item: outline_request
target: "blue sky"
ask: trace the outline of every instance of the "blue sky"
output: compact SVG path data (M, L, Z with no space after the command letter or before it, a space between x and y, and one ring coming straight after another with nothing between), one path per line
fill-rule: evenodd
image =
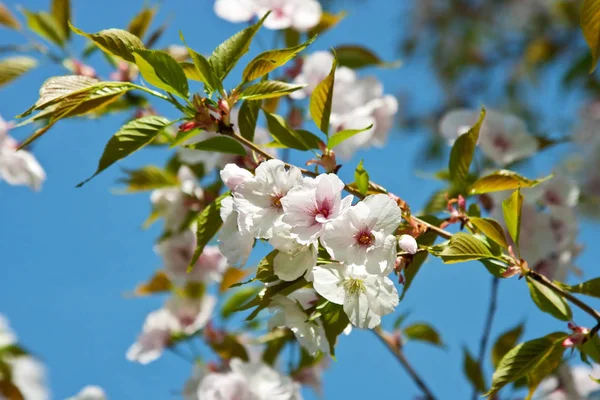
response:
M87 383L104 387L111 399L174 399L190 373L190 365L170 354L145 367L125 360L125 351L136 337L147 313L161 306L162 298L130 299L123 295L162 265L151 248L161 229L157 226L145 231L140 226L149 213L148 194L122 196L111 193L120 170L112 167L79 190L74 185L91 174L106 142L124 121L125 115L97 120L62 121L34 146L34 151L49 175L41 193L0 183L0 245L2 272L0 280L0 312L7 315L23 343L47 364L53 397L59 400L75 393ZM462 373L462 345L476 351L487 307L491 276L479 263L444 265L431 261L424 266L405 300L398 306L398 314L411 310L410 322L425 321L433 324L441 333L447 349L441 349L410 342L405 349L406 355L440 399L464 399L472 392ZM372 333L355 330L351 336L341 338L336 358L325 376L324 399L411 398L419 391ZM408 20L409 0L391 11L387 0L373 0L359 3L345 2L350 15L334 30L324 35L311 46L311 51L349 43L361 43L392 59L397 40ZM425 167L419 163L420 134L404 135L394 129L387 147L361 153L372 179L406 199L417 210L437 186L436 182L415 176L415 172ZM178 29L182 30L190 47L207 54L218 44L243 27L218 20L212 12L212 0L188 1L176 0L163 3L159 19L172 18L172 24L160 44L178 43ZM498 316L492 330L492 337L522 321L527 321L526 338L534 338L558 330L566 330L566 326L532 307L525 282L512 279L501 282ZM438 103L441 94L425 58L409 59L400 70L370 70L382 80L388 93L411 92L412 106L418 109ZM74 0L75 25L91 33L108 27L125 27L143 1L104 0L100 2ZM6 120L20 113L37 99L37 90L46 77L64 73L59 67L47 64L1 91L0 113ZM538 92L540 108L548 115L573 111L573 105L564 103L557 88L558 71L549 71L545 77L548 83ZM163 150L147 149L123 161L120 166L137 167L151 163L162 164L167 156ZM551 172L551 161L562 157L564 148L549 151L524 171L531 177ZM598 234L597 226L591 223L582 227L582 242L592 247ZM588 250L578 259L588 278L594 277L594 259ZM25 0L18 2L33 10L48 8L47 0ZM2 29L0 45L20 40L16 34ZM349 181L358 157L342 168L341 176ZM20 140L30 134L29 127L12 132ZM262 43L271 43L269 32L260 32ZM76 38L76 48L80 50L85 42ZM491 363L487 359L486 372L491 376ZM489 99L472 99L475 106ZM95 65L103 64L101 57L94 57ZM395 318L389 316L384 323L389 326ZM575 319L583 324L590 323L584 318ZM316 398L306 390L306 399Z

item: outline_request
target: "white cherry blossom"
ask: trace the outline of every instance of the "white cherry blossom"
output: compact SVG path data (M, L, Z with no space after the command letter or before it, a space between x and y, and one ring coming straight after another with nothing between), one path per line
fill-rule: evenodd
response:
M271 13L264 23L265 28L277 30L286 29L291 27L299 31L305 31L317 25L321 19L322 9L320 3L315 0L216 0L214 7L215 13L221 18L233 23L248 21L254 17L261 18L270 10Z
M284 213L283 222L291 226L290 232L292 236L297 238L298 242L302 244L309 244L315 242L324 231L326 225L339 217L348 209L354 197L348 196L342 199L341 195L345 184L334 174L322 174L314 178L304 178L301 183L292 189L281 201Z
M399 246L401 250L410 254L416 254L416 253L418 249L418 245L414 237L406 234L404 234L399 237L398 242Z
M216 302L216 298L211 295L205 294L199 298L192 298L173 295L164 306L176 319L178 323L176 330L184 333L190 335L205 327L212 315Z
M21 357L12 358L7 361L11 369L12 375L12 380L14 384L20 391L25 400L48 400L51 398L48 387L46 375L46 369L42 363L33 357L29 356L19 356Z
M177 331L180 325L176 317L168 309L162 308L148 314L141 333L137 340L127 351L126 356L129 361L135 361L143 364L147 364L159 358L162 354L165 348L169 345L172 333Z
M530 195L531 201L541 201L545 206L560 207L575 207L578 203L580 192L579 187L574 179L570 177L564 172L558 171L552 178L531 189L531 190L527 192Z
M321 239L322 243L334 260L356 264L365 265L371 273L380 274L385 274L390 272L394 265L396 254L396 239L393 234L401 221L401 211L395 202L386 195L381 194L367 196L364 200L349 208L343 217L328 224L326 230Z
M600 374L600 368L597 364L594 368L584 365L577 365L570 368L571 376L574 388L582 399L596 399L600 392L600 385L592 380L590 376L597 378ZM543 380L540 384L534 396L534 400L572 400L562 387L561 389L557 376L552 376Z
M283 375L262 362L256 362L246 363L239 359L233 358L230 363L231 372L219 372L206 374L200 383L197 393L199 399L206 400L301 400L300 385L292 381L290 377Z
M239 213L238 223L242 228L252 232L255 238L263 238L268 239L272 237L273 227L280 222L283 215L282 199L287 195L288 191L300 181L302 177L299 169L295 167L287 168L281 160L269 160L261 163L256 169L254 179L245 181L237 186L234 192L234 201Z
M93 385L89 385L84 387L81 391L74 396L67 399L68 400L107 400L107 397L104 391L101 387Z
M273 263L273 271L278 278L285 281L293 281L304 275L307 280L312 280L312 268L316 265L317 259L317 251L316 246L313 242L307 245L299 243L290 233L291 226L286 224L282 224L274 227L273 235L269 242L273 247L279 251L275 257Z
M237 207L234 203L233 197L226 197L221 202L220 214L223 224L219 236L219 249L226 258L229 265L238 265L242 266L246 263L254 245L254 236L246 227L239 224L239 220L246 217L241 215Z
M382 316L392 313L399 302L398 293L393 283L389 278L369 273L363 265L332 263L315 267L313 272L314 278L314 288L323 297L333 303L343 305L344 310L352 324L360 328L372 329L380 324Z
M4 315L0 314L0 348L12 345L17 343L17 336L11 328L8 319Z
M34 156L29 152L25 150L17 150L18 144L16 140L7 134L12 126L0 117L0 181L4 180L11 185L23 185L28 186L36 191L40 190L42 184L46 177L44 170Z

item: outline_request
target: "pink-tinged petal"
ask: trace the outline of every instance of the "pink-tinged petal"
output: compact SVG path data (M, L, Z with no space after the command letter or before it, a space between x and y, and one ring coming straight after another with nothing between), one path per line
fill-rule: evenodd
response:
M214 10L218 17L234 23L250 21L256 12L253 0L217 0L214 5Z
M238 166L234 164L227 164L220 172L221 179L228 188L233 191L239 185L245 182L254 178L254 177L249 171Z
M398 240L398 243L401 249L405 252L411 254L416 254L416 253L418 249L418 245L414 237L411 236L406 234L402 234Z

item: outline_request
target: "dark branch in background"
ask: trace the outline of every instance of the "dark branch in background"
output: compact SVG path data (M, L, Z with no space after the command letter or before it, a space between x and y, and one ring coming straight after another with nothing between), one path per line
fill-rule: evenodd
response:
M480 341L480 344L477 361L480 367L483 371L484 360L493 322L497 306L498 290L499 282L499 278L493 277L492 282L490 294L490 300L489 307L484 327ZM475 387L472 396L472 400L477 400L479 396L479 393Z
M402 349L395 346L386 339L381 332L380 328L375 328L371 330L380 340L392 353L411 378L423 393L426 400L436 400L435 396L433 395L431 391L420 376L417 373L407 359L402 351Z

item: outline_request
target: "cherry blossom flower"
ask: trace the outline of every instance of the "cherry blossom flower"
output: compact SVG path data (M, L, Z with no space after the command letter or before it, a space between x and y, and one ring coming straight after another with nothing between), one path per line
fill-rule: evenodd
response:
M254 178L254 177L249 171L234 164L227 164L220 172L220 176L223 182L230 190L234 191L238 185L250 180Z
M415 254L418 250L418 245L414 237L411 236L406 234L404 234L399 237L398 241L400 249L405 252L411 254Z
M178 319L168 310L164 308L152 312L148 315L144 324L142 332L138 339L127 351L126 356L129 361L135 361L143 364L147 364L159 358L170 342L172 333L178 330L180 325Z
M159 242L155 247L155 251L162 257L165 269L171 278L179 280L183 282L220 282L227 267L227 261L216 246L206 246L191 272L186 272L196 248L196 240L195 233L191 230L186 230L178 234L173 235Z
M564 172L558 171L551 179L533 188L526 193L530 194L531 201L541 201L544 205L554 207L575 207L578 203L580 192L579 187L574 179L570 177Z
M253 233L254 237L268 239L272 237L273 227L280 222L283 215L282 200L291 188L301 181L302 176L299 169L295 167L287 168L281 160L269 160L262 163L255 169L255 178L237 186L233 194L235 204L243 218L238 218L238 224Z
M200 383L197 393L199 399L214 400L301 400L300 385L292 381L290 377L283 375L262 362L256 362L246 363L239 359L235 358L230 361L231 372L218 372L206 374Z
M300 345L304 347L310 355L315 356L318 352L329 353L329 347L322 324L318 319L314 321L308 321L308 316L303 308L294 298L295 291L291 296L286 297L281 295L274 296L270 304L269 309L274 314L269 321L268 326L270 330L276 327L287 327L293 332ZM318 299L315 293L311 290L314 300Z
M49 400L51 397L48 388L46 374L46 370L43 364L32 356L21 356L6 360L11 370L13 383L20 391L24 399L31 400Z
M573 383L574 388L582 399L593 399L600 394L600 384L593 381L590 377L598 378L600 375L600 366L596 365L593 368L585 365L577 365L570 368L570 373ZM534 396L534 400L568 400L572 399L566 391L560 384L559 379L554 375L543 380L540 384Z
M290 233L290 226L286 224L274 226L273 237L268 241L278 252L273 261L273 273L280 279L286 281L293 281L304 275L307 280L312 280L312 268L316 265L317 259L317 250L315 244L304 245L298 242Z
M199 185L197 178L189 167L185 166L181 166L178 171L178 179L180 183L178 188L171 187L154 190L151 194L151 201L153 208L163 216L166 230L179 231L190 211L199 211L203 195L203 191Z
M4 180L11 185L26 185L37 191L40 190L42 182L46 179L46 175L42 167L33 155L29 152L25 150L17 150L18 146L17 141L7 134L13 124L5 122L0 116L0 181Z
M12 345L17 343L17 337L11 328L8 319L4 315L0 314L0 348Z
M322 396L322 387L323 375L324 371L328 368L329 364L329 359L326 357L322 357L320 361L313 365L309 367L305 367L296 372L293 376L294 380L304 385L312 387L315 392L320 396ZM353 325L349 325L350 327Z
M216 297L205 294L199 298L193 298L178 296L172 296L165 305L165 308L177 319L178 323L177 331L182 332L189 335L193 334L204 327L211 318L216 302Z
M573 333L566 338L562 343L562 347L571 348L582 345L586 337L590 332L590 330L584 327L579 326L569 321L568 327Z
M262 18L267 12L272 11L263 24L266 28L275 30L286 29L291 27L299 31L306 31L312 28L318 24L321 18L322 10L320 3L315 0L216 0L214 7L215 13L221 18L233 23L249 21L254 17Z
M237 220L245 218L241 215L237 207L234 203L233 197L227 197L221 201L220 215L223 223L218 240L219 242L219 249L226 258L229 265L238 265L242 266L246 263L254 245L254 237L252 233L243 226L239 225Z
M332 263L315 267L313 272L314 278L314 288L323 297L333 303L343 305L344 310L352 324L360 328L372 329L380 324L382 316L393 312L399 301L398 293L393 283L389 278L368 273L363 265Z
M292 189L281 201L284 213L283 222L291 226L290 234L302 244L309 244L315 242L324 231L327 224L341 216L348 209L354 197L349 195L342 200L341 194L345 184L334 174L322 174L314 178L304 178L301 183Z
M74 396L67 399L68 400L107 400L107 397L104 391L101 387L93 385L88 385L83 388L79 393Z
M525 123L516 116L492 110L487 110L485 118L481 127L478 144L486 156L499 165L503 166L528 157L537 151L538 147L537 140L529 134ZM451 111L444 115L440 121L440 132L451 144L461 135L467 132L478 120L480 112L475 110L460 109Z
M390 272L395 265L396 253L396 239L393 234L401 221L401 211L395 202L386 195L381 194L367 196L364 200L349 208L344 217L336 220L327 225L326 230L320 241L334 260L356 264L365 265L370 272L376 274L385 274Z

